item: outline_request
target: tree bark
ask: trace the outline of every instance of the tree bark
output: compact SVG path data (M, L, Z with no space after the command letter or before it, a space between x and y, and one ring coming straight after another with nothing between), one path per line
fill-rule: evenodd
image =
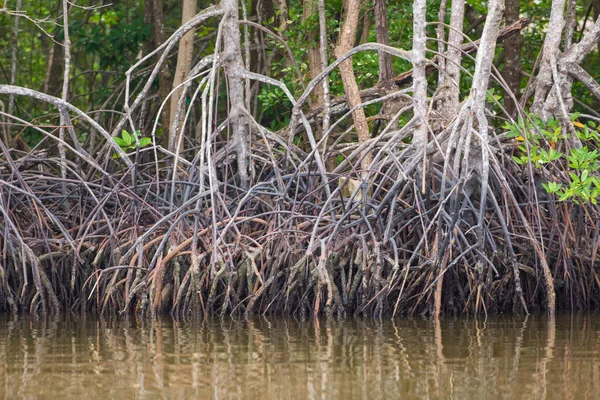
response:
M598 19L599 16L600 18L600 0L592 0L593 2L594 20ZM597 44L598 50L599 55L600 53L600 40Z
M191 65L193 57L193 49L195 29L192 29L183 36L179 43L177 62L172 88L175 89L170 101L169 127L170 125L168 144L168 149L173 152L183 152L184 144L183 138L178 138L178 133L182 127L183 115L181 115L184 110L178 110L178 105L183 89L182 87L177 88L185 81L191 69ZM196 13L196 0L184 0L182 7L182 25L192 19Z
M438 50L438 54L444 54L446 51L446 38L445 31L446 27L445 24L447 12L447 0L441 0L440 7L438 13L438 23L436 27L436 31ZM438 60L438 65L440 70L438 76L438 87L443 87L446 77L444 73L446 61L445 57L440 57Z
M154 30L153 21L153 0L144 0L144 25L152 25ZM145 41L143 46L143 50L144 54L150 53L155 47L155 38L153 34L147 37Z
M567 51L571 46L573 42L573 34L575 30L577 22L576 21L576 6L577 0L568 0L567 7L565 26L564 51Z
M426 60L425 56L426 50L426 0L415 0L413 4L413 11L414 15L413 26L413 88L413 102L414 114L419 120L413 136L413 141L417 149L421 146L426 146L426 142L428 129L427 122L427 84L425 66Z
M533 113L539 114L543 120L547 120L551 113L547 110L557 108L554 106L548 106L546 102L548 94L553 84L552 68L559 56L561 39L565 21L564 14L566 0L553 0L551 10L549 25L551 28L547 32L542 51L542 59L540 65L540 69L536 79L534 99L531 109Z
M561 28L548 30L544 45L540 71L537 78L534 101L532 107L533 112L540 115L543 120L547 120L552 115L557 116L565 127L570 131L573 146L581 146L580 140L574 133L568 114L573 104L571 91L573 77L570 71L581 63L586 55L596 46L600 37L600 17L596 19L594 26L586 32L583 38L577 43L572 45L561 54L559 46L561 38L562 27L565 22L563 15L565 0L554 0L552 7L550 26L556 26Z
M69 13L70 9L68 0L63 0L63 25L64 39L63 43L64 57L64 66L63 83L61 99L67 104L69 101L69 90L71 66L71 44L69 28ZM67 118L67 112L65 108L59 109L60 113L60 120L59 137L61 141L58 146L60 158L61 177L66 180L67 173L66 152L64 144L66 126L71 124L70 123ZM62 189L65 196L66 196L66 186L63 185Z
M385 45L389 45L389 33L387 19L387 8L385 0L374 0L375 21L376 27L377 42ZM379 64L379 80L381 84L383 82L387 83L392 80L394 75L393 72L391 55L385 52L380 51L378 52Z
M309 30L306 34L306 41L308 49L308 59L310 78L311 80L318 76L322 71L319 51L319 47L316 41L317 37L315 30ZM312 16L316 14L317 10L315 0L304 0L303 21L304 23ZM323 93L322 86L317 86L313 92L314 94L312 108L322 105L323 101Z
M516 105L511 96L511 92L518 101L520 94L520 83L522 74L521 51L523 43L523 39L521 34L518 32L504 41L504 66L502 72L503 77L506 82L509 91L504 93L504 107L509 115L514 115L516 109ZM506 9L505 16L506 24L509 25L517 21L520 15L520 4L519 0L506 0Z
M253 0L251 8L256 14L259 18L257 22L258 23L267 27L271 29L275 21L276 16L274 7L273 0ZM273 18L273 22L271 24L270 19Z
M251 61L249 66L246 66L249 71L265 74L266 60L266 53L264 49L267 48L265 33L259 30L255 30L254 35L254 44L256 47L251 49L250 57ZM276 15L273 0L253 0L251 7L250 14L254 13L257 18L256 22L272 31L276 24Z
M464 22L465 4L464 0L454 0L451 7L450 28L448 38L448 47L445 66L446 66L446 75L445 82L446 88L442 102L442 106L438 109L444 120L449 121L457 115L459 109L460 99L460 85L462 49L463 37L462 35Z
M152 31L154 48L150 49L153 50L165 42L166 38L164 30L164 21L163 0L152 0ZM162 66L159 73L159 97L160 101L165 101L171 88L171 82L168 64L165 62ZM163 126L163 143L168 146L168 126ZM169 115L170 109L166 106L165 111L164 121L169 121L170 119Z
M277 11L279 26L277 32L282 37L287 29L288 23L289 13L288 11L287 0L275 0L275 4Z
M339 58L353 48L359 18L360 0L344 0L344 6L345 14L342 28L340 34L339 42L335 50L335 56ZM354 108L362 102L353 69L352 58L350 58L339 65L340 73L350 108ZM366 116L363 108L358 108L353 113L353 119L358 138L359 144L363 143L370 138ZM363 172L366 172L371 161L371 153L369 152L362 155L361 168Z
M13 18L15 18L13 31L13 36L11 64L11 68L10 85L16 85L17 73L18 46L19 26L19 21L20 17L18 14ZM8 112L9 115L13 115L15 103L14 95L9 97ZM17 0L16 8L15 11L17 12L21 11L22 5L22 0ZM11 125L8 125L7 130L7 139L11 138Z
M59 42L57 41L55 36L55 40L52 42L52 46L48 54L46 68L46 72L42 91L47 94L54 96L58 96L61 91L63 84L63 77L64 65L63 48ZM62 1L59 1L57 14L60 16L62 12ZM42 103L42 109L45 110L48 104Z
M248 139L248 124L243 110L245 102L245 88L243 76L245 69L241 52L239 22L238 0L222 0L221 7L225 14L223 24L223 43L224 47L223 52L224 68L228 83L229 114L228 123L232 133L232 139L236 153L239 178L241 188L246 189L250 186L249 167L250 155Z

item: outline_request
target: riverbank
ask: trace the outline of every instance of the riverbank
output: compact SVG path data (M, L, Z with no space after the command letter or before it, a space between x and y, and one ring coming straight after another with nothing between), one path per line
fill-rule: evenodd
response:
M390 158L382 163L388 168L375 175L364 191L359 184L343 194L340 181L358 172L326 175L329 183L323 186L319 172L309 166L284 168L286 155L273 153L279 161L257 164L255 181L247 191L226 180L216 181L191 163L180 176L169 175L170 158L154 161L150 150L128 155L135 161L130 169L120 158L88 159L72 149L76 158L68 162L65 178L61 176L60 160L47 154L6 149L0 164L3 221L0 227L1 267L0 312L54 314L72 311L121 312L143 315L171 314L177 316L244 315L337 316L419 316L488 314L593 309L600 305L600 281L598 277L596 206L536 198L525 168L506 160L506 169L491 180L489 201L482 211L476 190L469 197L455 195L461 187L448 182L445 191L434 181L424 195L414 179L392 180L389 175L399 171ZM546 270L552 275L551 303ZM399 150L410 166L410 152ZM263 144L257 144L254 153L266 150ZM225 163L222 170L212 171L218 175L228 170ZM287 157L300 159L301 152Z

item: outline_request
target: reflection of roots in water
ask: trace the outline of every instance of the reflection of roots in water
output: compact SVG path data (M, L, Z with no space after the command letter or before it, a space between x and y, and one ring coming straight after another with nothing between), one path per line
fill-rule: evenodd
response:
M519 320L456 320L444 321L402 320L390 321L358 320L338 321L318 319L306 322L278 319L220 320L184 323L169 320L143 321L56 320L32 321L23 319L0 323L0 355L10 367L2 384L4 393L36 393L50 380L55 390L74 391L73 380L79 393L92 389L104 394L118 393L140 397L146 395L214 397L213 393L221 393L224 398L234 396L272 398L308 398L326 395L378 398L404 393L426 398L476 398L495 397L518 398L527 394L534 398L554 397L581 398L600 391L600 370L595 359L600 350L600 324L590 318L577 317L555 320L529 317Z

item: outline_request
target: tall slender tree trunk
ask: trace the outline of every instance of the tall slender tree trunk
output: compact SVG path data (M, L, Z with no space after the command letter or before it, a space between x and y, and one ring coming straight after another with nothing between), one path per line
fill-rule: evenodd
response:
M13 37L11 62L11 66L10 85L16 85L17 75L18 44L19 30L19 22L20 18L18 14L13 18L15 18L13 31ZM13 115L14 108L15 104L15 100L13 94L9 98L8 110L8 114ZM16 9L17 12L21 11L22 5L22 0L17 0ZM11 125L8 125L7 130L7 139L11 138Z
M321 44L319 40L319 31L315 29L316 30L309 30L306 34L306 39L308 50L308 59L310 78L311 80L317 77L322 72L324 67L321 58ZM324 85L318 85L313 92L313 95L309 98L311 108L313 109L323 106L324 102ZM311 17L318 14L317 4L315 0L304 0L304 4L303 21L307 21ZM315 132L315 138L318 143L321 140L324 134L322 124L317 124ZM324 143L321 147L320 151L325 154L327 143Z
M179 138L178 133L182 127L184 107L181 111L178 108L183 89L182 87L177 88L186 80L191 69L191 65L193 60L193 49L195 29L192 29L184 35L179 44L177 63L172 86L175 91L172 96L170 102L169 127L170 127L169 134L168 147L170 151L182 153L184 146L183 137ZM182 8L182 17L181 24L183 25L194 17L196 13L196 0L184 0Z
M523 42L523 38L520 31L507 38L504 42L504 66L502 72L503 77L508 87L509 91L504 93L504 107L509 115L514 115L516 109L516 105L511 96L511 92L515 96L518 102L520 95L520 83L522 74L521 53ZM505 17L506 25L510 25L520 18L520 0L506 0L506 6Z
M353 48L358 24L360 5L360 0L344 0L344 7L345 15L339 38L339 42L335 50L335 56L339 58L349 51ZM345 92L348 98L348 103L351 109L362 103L352 64L352 57L339 65L340 72ZM353 120L359 143L363 143L370 138L366 116L363 108L358 108L353 113ZM362 155L361 167L364 173L368 168L371 161L371 154L367 153Z
M153 50L162 44L167 39L164 30L164 21L163 0L152 0L152 22L153 48L149 50ZM159 98L161 101L165 101L171 89L171 82L168 64L165 62L162 66L159 73ZM169 116L170 108L166 106L164 119L165 123L163 129L163 143L168 146L168 125L166 125L170 120Z
M275 6L277 10L276 15L277 13L279 25L277 33L280 35L283 35L287 29L288 24L289 12L287 2L287 0L275 0Z
M394 75L391 55L382 51L378 51L378 57L379 63L378 67L379 71L378 81L378 85L384 94L390 93L398 89L393 80ZM387 6L385 0L374 0L373 3L375 16L376 38L378 43L385 45L389 45L389 32L387 20ZM381 113L383 118L389 121L397 111L395 105L399 102L395 99L391 99L382 101ZM373 130L376 135L383 120L377 120Z
M447 0L441 0L440 7L438 13L438 24L436 28L436 34L438 41L438 52L440 55L445 53L446 49L446 37L445 32L446 28L445 24L447 11ZM446 61L444 57L440 57L437 63L439 66L438 87L443 87L446 77L443 71L445 68L445 63Z
M64 60L64 65L63 84L61 98L66 104L69 100L69 90L71 67L71 45L69 25L69 17L70 5L68 0L63 0L63 26L64 38L63 42ZM64 142L65 138L66 126L70 124L70 122L67 117L67 109L60 109L60 120L59 137L61 141L58 146L60 157L61 175L63 179L66 179L67 172L66 157L66 152ZM66 187L63 185L63 192L66 196Z
M461 49L463 41L463 31L465 8L465 0L453 0L451 5L450 26L448 37L448 46L446 54L444 86L446 87L442 92L443 97L442 104L439 108L439 112L443 119L447 122L453 119L458 113L460 102L460 85L461 69L460 71L462 56Z
M549 109L556 109L556 104L551 105L547 104L547 96L552 87L553 83L552 68L559 56L562 34L565 22L564 15L566 0L553 0L551 8L551 12L549 24L550 28L547 32L542 51L542 59L540 65L540 69L536 79L534 99L531 109L534 113L539 114L543 120L547 120L550 116Z
M51 47L46 58L46 71L42 91L47 94L54 96L59 96L63 85L64 59L63 47L56 39L51 43ZM57 14L62 15L62 1L58 1L58 7ZM42 108L43 110L47 109L47 103L43 103Z
M377 42L385 45L389 45L389 33L387 19L387 8L385 0L374 0L375 23L376 27ZM378 52L379 66L379 82L388 82L392 80L394 76L393 72L391 55L385 52L380 51Z
M252 0L250 14L256 15L258 23L271 30L276 26L276 18L273 0ZM254 36L254 43L255 47L251 49L250 58L251 59L250 64L247 69L253 72L264 73L264 69L266 65L265 49L267 46L265 42L266 37L264 32L255 29Z
M600 15L600 0L593 0L593 4L594 20L597 20ZM598 49L598 53L600 54L600 41L598 41L597 45Z
M415 130L413 137L413 141L417 149L422 145L426 144L428 128L427 123L427 84L425 67L426 59L426 0L415 0L413 4L413 12L414 16L413 23L413 96L414 112L419 121Z
M319 45L317 41L317 30L311 30L306 33L306 41L308 49L308 60L310 76L311 80L318 76L322 71L319 50ZM314 0L304 0L303 21L305 21L317 13L317 8ZM323 91L322 86L317 86L314 91L312 108L317 107L323 103Z
M144 24L151 26L154 34L153 17L153 0L144 0ZM155 38L153 34L150 34L146 39L143 45L143 50L144 54L150 53L155 47Z
M325 9L325 0L318 0L319 28L319 59L322 71L328 67L328 52L329 48L328 44L326 20ZM330 98L329 79L327 78L322 80L322 85L321 85L323 96L323 113L322 124L320 128L321 132L327 132L330 127ZM327 161L327 167L330 171L335 169L335 159L331 156ZM333 137L329 137L326 144L324 142L322 152L325 156L326 150L333 141Z
M232 136L233 143L236 153L239 178L241 188L247 189L250 184L249 169L250 155L248 135L248 124L243 110L245 102L245 86L243 77L244 69L243 59L241 52L239 22L238 0L222 0L221 5L222 9L225 13L225 19L223 23L223 42L224 46L223 53L224 66L228 84L229 113L228 122Z

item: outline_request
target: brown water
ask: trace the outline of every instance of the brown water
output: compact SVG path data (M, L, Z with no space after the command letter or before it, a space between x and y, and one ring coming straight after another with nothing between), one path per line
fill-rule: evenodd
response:
M439 324L418 320L375 321L371 320L323 321L302 322L280 319L237 321L229 319L203 322L183 323L167 320L155 322L130 320L102 321L91 318L72 318L53 321L37 321L27 318L14 320L0 319L0 398L13 399L212 399L368 399L389 398L456 399L535 399L548 398L571 399L600 398L600 316L562 316L553 321L537 318L443 321Z

